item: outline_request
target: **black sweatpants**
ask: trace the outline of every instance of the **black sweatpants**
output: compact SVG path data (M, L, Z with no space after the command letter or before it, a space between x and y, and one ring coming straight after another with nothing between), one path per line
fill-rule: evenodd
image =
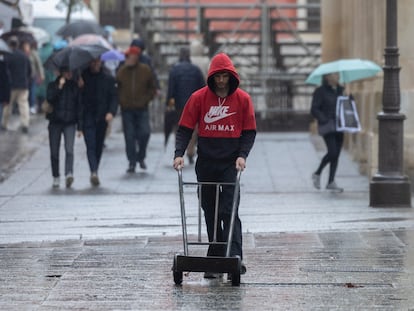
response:
M208 160L198 157L196 164L196 173L198 182L229 182L234 183L237 176L237 171L235 167L235 160ZM219 196L219 207L217 233L217 241L222 242L227 241L230 227L231 215L233 203L234 191L235 187L232 185L224 185L220 187ZM214 218L216 195L216 185L201 185L201 205L204 212L205 219L209 241L213 241L214 233ZM242 231L241 222L237 212L236 214L231 247L230 252L230 256L234 256L239 255L242 259ZM207 256L226 256L226 247L223 245L210 245L208 251ZM240 199L238 195L237 209L239 205Z

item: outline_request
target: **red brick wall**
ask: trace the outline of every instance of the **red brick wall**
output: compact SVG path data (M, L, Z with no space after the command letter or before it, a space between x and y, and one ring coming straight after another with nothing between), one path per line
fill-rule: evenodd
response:
M252 18L257 18L260 22L261 11L259 8L251 9L252 8L238 9L235 8L225 9L208 8L205 12L205 17L226 17L237 18L237 21L215 21L210 23L210 30L216 30L220 29L233 30L236 26L239 29L255 29L260 30L260 23L245 22L241 24L238 23L243 17ZM188 21L177 21L173 22L173 27L177 29L184 29L187 27L192 30L196 29L196 21L197 10L194 8L184 9L186 8L177 8L175 9L171 9L165 10L164 14L165 14L171 17L183 17L188 16L190 17ZM250 5L256 3L260 4L262 1L242 0L225 1L211 0L162 0L163 3L177 4L178 3L184 4L188 3L193 5L198 4L243 4ZM272 12L272 17L278 17L279 13L286 17L295 17L297 14L295 9L286 9ZM295 4L298 0L267 0L267 4ZM279 27L285 27L282 22Z

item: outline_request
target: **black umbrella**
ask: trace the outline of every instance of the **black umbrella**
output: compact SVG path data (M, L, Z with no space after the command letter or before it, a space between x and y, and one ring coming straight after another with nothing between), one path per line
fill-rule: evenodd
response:
M165 111L164 120L164 133L165 137L164 146L167 146L170 134L172 133L174 129L177 125L179 120L179 113L177 110L173 109L168 109Z
M5 41L4 40L0 38L0 52L5 53L12 53L12 52Z
M83 34L93 34L104 35L105 33L104 29L97 23L92 21L82 20L80 21L76 21L65 25L60 28L56 33L56 34L61 36L65 38L70 37L75 38Z
M32 45L32 44L36 44L37 42L34 36L31 32L27 31L19 30L13 30L6 32L1 35L0 38L7 42L11 37L17 37L19 44L23 42L27 42Z
M70 70L83 69L93 60L100 57L100 55L109 50L101 45L83 45L79 46L68 46L57 52L52 54L44 63L45 68L49 69L54 70L58 69L62 67L68 67Z

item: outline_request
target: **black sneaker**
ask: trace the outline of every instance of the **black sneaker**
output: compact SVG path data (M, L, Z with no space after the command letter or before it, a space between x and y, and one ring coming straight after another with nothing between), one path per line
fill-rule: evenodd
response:
M140 168L146 170L147 168L147 166L145 162L143 161L145 160L140 160L142 161L139 161Z
M66 177L66 188L70 188L72 186L74 179L73 175L70 172Z
M99 177L98 176L96 172L92 172L94 173L91 173L90 182L93 185L91 186L95 186L95 187L100 185Z
M134 173L135 171L135 166L136 165L130 164L126 172L129 173Z

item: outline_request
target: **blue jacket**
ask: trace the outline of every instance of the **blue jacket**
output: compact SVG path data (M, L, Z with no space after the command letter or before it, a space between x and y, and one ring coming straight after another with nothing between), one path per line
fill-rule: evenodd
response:
M7 54L6 58L9 68L11 79L11 89L28 89L30 85L31 81L31 66L29 58L21 51L16 49L11 54Z
M200 68L190 62L185 60L186 61L181 61L174 65L170 71L169 76L168 86L167 101L167 105L169 100L173 98L175 101L175 106L177 110L182 110L191 94L195 91L205 86L206 85L205 80Z

